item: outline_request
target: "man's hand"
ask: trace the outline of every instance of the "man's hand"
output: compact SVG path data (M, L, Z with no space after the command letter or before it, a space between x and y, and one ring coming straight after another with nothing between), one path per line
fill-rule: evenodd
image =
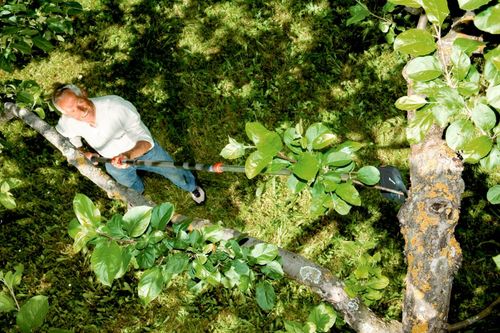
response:
M92 157L97 157L101 156L99 154L87 151L80 150L83 154L87 160L92 161ZM93 163L93 165L97 165L99 163L96 161L91 163Z
M115 167L121 169L125 169L129 167L129 165L125 163L122 163L122 160L129 159L129 157L123 154L119 154L121 155L116 156L111 159L111 164Z

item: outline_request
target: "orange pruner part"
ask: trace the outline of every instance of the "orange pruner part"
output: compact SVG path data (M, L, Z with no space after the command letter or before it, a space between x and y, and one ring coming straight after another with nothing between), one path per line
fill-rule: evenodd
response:
M218 162L212 165L213 172L214 171L216 173L222 173L223 171L223 164L222 162Z

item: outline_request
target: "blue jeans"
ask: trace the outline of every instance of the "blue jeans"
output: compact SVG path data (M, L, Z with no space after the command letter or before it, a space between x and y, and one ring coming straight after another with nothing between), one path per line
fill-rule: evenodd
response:
M142 180L137 174L138 169L159 174L168 179L178 187L186 191L191 192L196 188L196 184L194 176L190 171L173 168L156 167L148 166L130 166L124 169L120 169L115 167L109 163L105 163L105 167L107 172L119 183L127 187L131 188L140 193L144 192L144 186ZM138 160L150 160L173 161L172 157L155 141L154 146L151 150L142 156L139 157Z

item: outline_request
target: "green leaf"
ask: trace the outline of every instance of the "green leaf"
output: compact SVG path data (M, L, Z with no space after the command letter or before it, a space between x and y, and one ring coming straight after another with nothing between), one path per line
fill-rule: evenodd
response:
M466 143L474 138L476 134L475 129L473 123L467 120L462 119L454 122L450 125L446 131L446 141L449 147L456 151L462 148Z
M383 294L380 291L372 289L368 289L370 290L368 292L363 294L363 297L369 300L375 301L381 299Z
M448 124L451 117L456 113L454 109L445 107L446 106L439 105L435 105L430 108L430 111L434 117L440 127L445 128Z
M391 3L398 5L406 6L414 8L419 8L421 7L421 3L420 5L419 0L387 0Z
M496 116L494 111L486 105L478 102L474 108L471 115L472 120L476 126L486 131L492 130L496 123Z
M351 205L360 206L361 204L361 200L358 192L354 186L350 183L346 182L348 183L345 183L339 184L337 188L335 193L341 198Z
M500 34L500 4L498 4L488 8L475 16L474 21L475 26L479 29L487 32L493 34Z
M425 56L419 57L413 59L408 63L406 67L406 71L408 75L412 80L419 81L429 81L437 78L442 75L442 71L441 66L439 62L435 56Z
M143 249L139 251L139 253L135 256L136 258L137 263L140 269L147 269L151 268L154 264L157 256L156 255L156 250L154 246L148 245L150 246L147 246Z
M73 208L76 216L81 225L86 226L84 227L91 228L96 227L100 224L101 218L100 212L97 208L89 198L83 194L77 193L73 201Z
M459 93L463 96L471 96L476 94L479 92L480 86L479 81L480 83L480 75L474 65L471 65L469 72L465 79L465 80L458 82L458 86L457 88Z
M236 159L244 155L245 153L245 146L230 137L229 138L229 144L226 145L220 153L221 156L226 159Z
M179 274L183 272L187 269L189 262L189 256L185 253L179 252L168 256L168 258L167 262L165 266L165 272L172 276Z
M410 143L417 143L421 141L429 130L433 123L434 119L432 112L428 109L425 108L416 112L414 118L410 121L406 130L406 134L407 138Z
M175 210L173 204L167 202L161 204L154 207L151 214L151 226L153 230L165 230L166 226L173 216Z
M308 128L305 135L308 141L308 150L316 149L314 150L320 150L330 145L337 140L337 136L330 131L330 129L321 123L315 123Z
M273 156L264 153L260 151L253 151L249 156L246 161L245 166L245 171L247 178L251 179L258 175L272 160Z
M16 204L15 200L13 196L10 192L0 192L0 203L7 209L12 209L16 208Z
M493 256L493 259L496 265L497 269L500 269L500 254L498 256L497 254L494 258Z
M399 98L395 103L396 108L406 111L418 109L426 104L427 104L427 100L423 97L419 95L413 95L409 96L404 96Z
M437 104L445 107L456 112L462 112L465 108L465 103L463 97L459 95L456 89L452 89L449 87L444 87L439 89L435 96Z
M335 323L337 317L336 313L332 307L323 303L313 308L308 317L308 321L309 321L315 324L316 328L319 332L329 332L331 328Z
M51 51L54 47L48 40L40 36L36 36L32 37L33 44L38 48L45 52L47 52Z
M25 303L21 306L20 310L17 314L16 319L16 323L19 327L22 332L31 332L37 328L41 327L48 312L49 308L48 298L46 296L38 295L31 298Z
M113 280L124 274L130 261L130 255L123 250L115 241L105 241L98 242L91 257L91 267L94 272L101 283L108 286L111 286Z
M161 292L166 282L163 275L160 267L154 267L144 272L139 281L138 286L138 294L141 300L144 304L148 304L158 296Z
M340 198L335 194L334 193L331 197L333 208L338 214L342 215L346 215L350 212L351 206L352 205L350 205Z
M278 261L274 260L268 263L261 269L262 273L263 273L273 279L279 279L283 277L284 276L284 272L282 266Z
M453 45L451 57L451 61L453 66L452 68L452 72L457 80L463 80L467 76L471 63L469 56L463 51L459 48Z
M484 158L480 160L480 166L484 168L489 171L493 171L496 169L500 168L500 149L497 148L499 147L495 145L491 150L489 154Z
M3 312L9 312L15 310L16 308L14 301L9 295L4 292L0 292L0 313Z
M203 228L203 233L204 239L205 239L211 242L218 242L227 238L223 227L213 224L215 225L210 225Z
M351 156L357 151L364 147L366 144L353 141L346 141L336 146L334 149L329 151L342 152Z
M447 3L447 0L420 0L423 7L430 22L435 24L441 26L444 21L448 15L449 11Z
M346 166L352 162L352 158L351 155L341 151L331 151L333 152L328 152L324 158L324 165L336 167Z
M384 276L380 276L379 278L375 278L371 279L370 280L366 285L368 287L372 289L376 289L378 290L383 289L387 287L389 283L389 279L388 278Z
M493 143L491 139L487 136L483 135L475 138L465 143L462 147L462 152L461 154L465 162L470 163L477 163L482 158L486 156L491 150Z
M458 3L461 9L465 10L469 10L471 11L476 9L490 2L492 0L458 0Z
M374 185L378 183L380 179L380 172L376 167L372 166L365 166L358 170L357 178L358 180L367 185Z
M426 55L432 52L436 49L436 45L433 37L428 31L419 29L410 29L405 31L397 36L394 42L394 49L403 53L412 55L413 56L421 56Z
M279 254L279 252L277 246L269 244L264 243L260 243L256 245L255 245L249 253L250 257L254 258L257 264L262 265L263 265L267 264L275 259Z
M296 194L303 190L307 185L308 184L304 181L300 180L292 174L293 175L290 175L287 181L287 185L288 189L292 191L292 193Z
M284 322L285 329L287 333L307 333L302 324L297 322L289 321L285 319Z
M275 295L274 289L270 283L266 281L262 281L264 282L259 282L256 286L256 293L257 303L261 309L262 308L265 311L270 311L274 307L275 303L276 296Z
M11 44L12 47L25 54L31 54L31 46L25 42L23 41L18 41L15 43Z
M341 182L341 175L335 172L327 172L320 177L322 178L321 182L324 186L324 191L326 192L330 192L335 191L338 186Z
M492 105L495 108L500 111L500 85L495 85L497 86L491 86L487 89L486 93L488 104Z
M123 227L127 232L130 237L138 237L142 235L146 230L150 224L152 212L152 208L148 206L136 206L129 209L123 217Z
M352 24L355 24L362 21L371 14L370 13L369 11L365 6L360 4L356 4L356 5L350 7L349 10L351 17L347 20L346 25L348 26Z
M474 51L480 51L485 45L485 43L483 42L472 39L466 38L458 38L453 41L453 46L455 49L455 47L463 51L466 55L470 57Z
M247 135L250 139L256 145L257 149L265 155L269 155L273 156L282 149L282 144L281 139L277 133L268 130L261 124L257 122L251 122L247 123L245 127Z
M309 181L315 178L320 166L320 164L315 154L310 152L306 152L298 156L297 163L293 165L292 170L295 175L304 180Z
M111 219L107 221L105 226L102 228L102 232L113 238L118 239L126 238L127 236L123 228L123 219L121 215L117 214L113 215Z
M487 199L490 203L495 204L499 204L500 202L500 185L495 185L488 190L487 195Z
M491 50L483 56L486 59L488 63L489 62L494 65L494 68L498 71L500 71L500 46L497 46L497 47Z

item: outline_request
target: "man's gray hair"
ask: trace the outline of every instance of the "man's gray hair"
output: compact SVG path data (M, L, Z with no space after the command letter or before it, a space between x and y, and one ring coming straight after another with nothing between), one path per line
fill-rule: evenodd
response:
M73 84L66 84L56 89L53 94L52 99L52 103L53 105L59 112L64 113L64 110L63 110L59 107L57 103L65 91L69 90L69 91L73 92L76 96L81 97L83 96L83 93L81 89L77 86Z

